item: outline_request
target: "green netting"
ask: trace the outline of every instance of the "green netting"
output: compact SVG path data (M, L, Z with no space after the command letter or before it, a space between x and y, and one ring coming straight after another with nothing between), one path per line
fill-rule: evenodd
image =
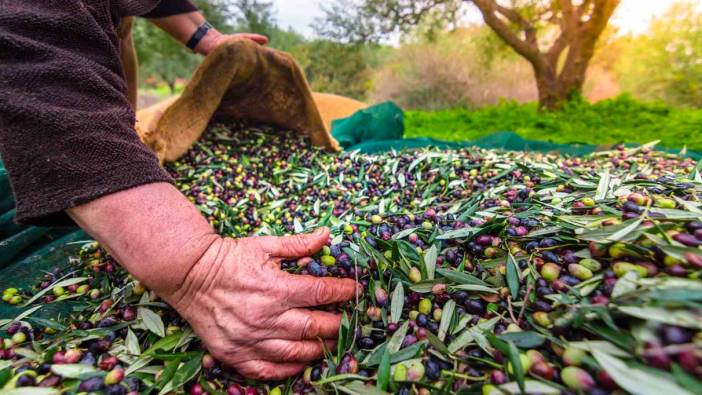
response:
M37 283L45 272L67 264L67 257L76 251L77 246L67 243L88 238L84 233L73 228L53 228L21 226L14 223L13 219L15 214L13 197L5 169L0 160L0 289L12 287L27 287ZM69 303L59 303L46 306L33 317L54 317L61 313L67 313L74 306ZM0 302L0 319L15 317L24 309L8 305Z
M385 102L361 111L350 117L337 120L332 123L332 134L346 150L358 150L365 153L374 153L383 152L393 149L397 150L426 147L430 146L442 149L453 149L474 146L487 149L499 149L517 151L557 152L563 154L576 156L589 154L593 152L607 147L585 144L559 144L546 141L527 140L513 132L498 132L472 141L450 142L426 138L419 138L403 139L404 131L403 119L404 115L401 109L392 102ZM702 159L702 152L686 152L685 155L697 160ZM668 149L661 149L665 152L679 154L680 150Z

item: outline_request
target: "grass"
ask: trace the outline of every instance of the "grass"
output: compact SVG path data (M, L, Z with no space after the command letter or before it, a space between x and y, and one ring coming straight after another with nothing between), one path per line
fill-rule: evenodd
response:
M656 140L661 140L660 146L668 148L686 148L702 152L702 109L673 108L659 103L643 103L626 96L591 104L583 101L575 101L567 104L562 112L538 113L536 104L523 104L508 102L475 110L459 109L432 112L408 111L406 115L406 137L430 137L443 140L454 141L470 140L501 131L513 131L527 139L567 143L610 144L621 143L646 143Z

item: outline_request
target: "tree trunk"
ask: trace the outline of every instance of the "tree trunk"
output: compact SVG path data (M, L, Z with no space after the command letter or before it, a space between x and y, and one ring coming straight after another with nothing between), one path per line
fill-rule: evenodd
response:
M587 67L570 71L566 74L562 73L560 77L555 70L555 66L549 66L545 67L533 66L534 74L538 91L539 103L539 108L552 111L561 109L563 104L582 90L585 80ZM567 76L567 78L562 77Z
M169 88L171 95L174 95L176 92L176 81L174 80L166 80L166 82Z

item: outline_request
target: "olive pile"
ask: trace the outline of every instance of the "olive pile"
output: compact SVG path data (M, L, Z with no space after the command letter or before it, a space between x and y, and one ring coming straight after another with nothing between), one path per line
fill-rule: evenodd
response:
M329 225L333 232L328 244L317 256L283 263L283 270L303 275L349 277L365 286L355 302L335 307L345 312L337 348L297 377L282 383L248 382L208 355L185 321L126 273L95 243L86 244L68 266L44 275L33 289L6 289L3 301L36 309L43 303L78 302L71 316L49 321L31 316L33 312L2 322L4 342L0 346L0 387L19 395L23 389L118 394L156 393L223 394L385 393L414 394L445 393L486 394L523 393L556 394L659 393L702 394L702 179L699 166L691 160L641 147L603 152L584 158L473 149L454 151L425 150L375 155L348 153L330 155L311 148L300 138L240 125L233 130L214 127L186 156L168 166L181 190L198 206L221 235L287 235Z

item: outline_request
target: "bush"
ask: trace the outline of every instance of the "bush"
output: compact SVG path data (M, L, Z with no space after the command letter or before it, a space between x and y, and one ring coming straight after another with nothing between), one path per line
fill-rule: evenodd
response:
M521 104L514 102L505 102L477 110L457 109L433 112L409 111L406 115L406 136L411 137L427 136L443 140L458 141L469 140L500 131L513 131L528 139L552 141L558 143L614 144L623 142L644 143L661 139L661 146L672 148L687 147L694 150L702 150L702 110L674 108L658 103L642 103L625 95L593 104L580 100L568 103L562 112L540 113L536 104Z
M490 31L482 26L458 30L438 37L436 41L412 43L404 45L394 50L376 74L374 88L370 98L374 101L393 100L403 107L411 109L440 110L459 106L474 107L496 104L503 98L520 101L533 101L538 97L532 71L529 65L494 40Z

